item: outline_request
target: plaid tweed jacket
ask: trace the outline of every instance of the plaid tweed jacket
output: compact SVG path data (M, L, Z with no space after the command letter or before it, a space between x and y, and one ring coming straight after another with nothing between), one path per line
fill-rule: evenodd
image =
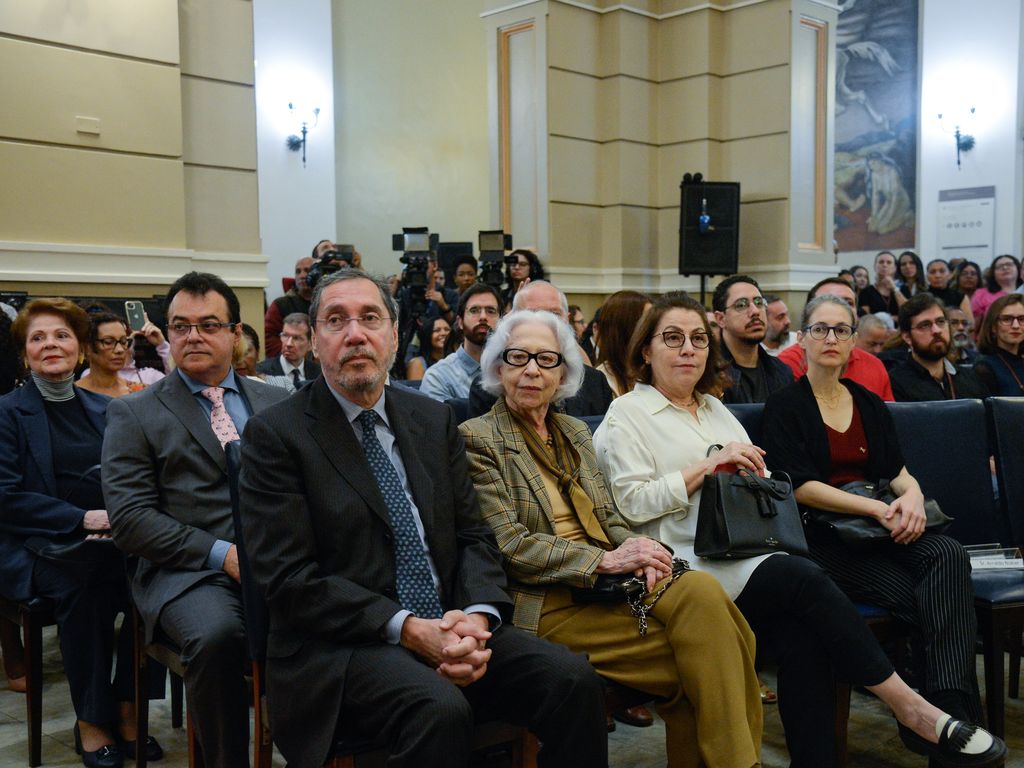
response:
M509 590L514 600L513 624L527 631L537 633L546 589L552 586L592 587L604 550L597 546L558 537L554 533L552 506L539 470L510 414L503 397L499 399L490 412L461 424L460 430L466 442L471 478L475 486L482 514L495 533L510 581ZM556 422L580 455L579 483L594 503L594 513L614 547L633 535L614 507L597 464L588 427L573 417L556 413Z

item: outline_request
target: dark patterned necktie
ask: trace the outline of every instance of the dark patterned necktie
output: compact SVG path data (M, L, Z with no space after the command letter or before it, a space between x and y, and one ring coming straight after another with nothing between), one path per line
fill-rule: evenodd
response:
M294 390L298 390L300 383L300 378L298 369L292 369L291 373L293 388Z
M395 538L396 577L399 600L403 607L421 618L441 618L442 612L438 592L434 585L425 551L416 526L411 506L395 469L377 437L375 430L377 415L373 410L364 410L357 418L362 428L362 443L366 456L388 509Z

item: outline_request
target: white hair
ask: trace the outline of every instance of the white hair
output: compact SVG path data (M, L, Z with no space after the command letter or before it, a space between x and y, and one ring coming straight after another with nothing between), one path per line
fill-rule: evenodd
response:
M545 280L531 280L529 283L519 289L514 295L511 308L514 312L525 308L521 305L524 303L526 294L534 288L541 286L549 286L555 290L558 294L562 311L563 317L569 319L568 303L566 295L551 283Z
M575 395L582 384L585 366L572 330L569 325L550 312L530 310L514 310L503 317L489 337L481 356L481 384L486 391L495 396L504 395L500 374L500 369L503 364L502 356L514 331L521 325L532 323L543 325L554 333L562 356L564 369L561 383L552 400L556 404Z

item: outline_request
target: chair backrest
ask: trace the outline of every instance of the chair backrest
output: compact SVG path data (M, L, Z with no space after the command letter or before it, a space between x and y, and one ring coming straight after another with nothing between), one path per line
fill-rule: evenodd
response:
M599 415L592 415L588 416L577 417L588 426L592 435L603 421L603 416Z
M445 401L448 406L453 410L457 421L460 424L470 418L470 406L468 398L453 398Z
M990 444L995 461L999 493L999 510L1010 537L1003 543L1024 546L1024 397L991 397L986 400Z
M235 535L235 542L241 579L241 590L246 632L251 660L261 662L265 661L269 624L269 616L265 600L254 582L244 542L239 499L239 477L241 466L241 445L239 441L232 441L225 446L228 476Z
M727 408L737 419L743 427L753 444L760 446L762 438L762 427L764 408L764 403L749 403L747 404L728 404Z
M955 519L946 533L965 544L999 542L1005 537L996 510L989 464L989 448L985 411L982 400L964 400L887 403L894 420L907 469L918 481L925 495L936 500L944 512Z
M402 380L400 383L407 387L412 389L419 390L422 383L422 379L418 379L414 380Z

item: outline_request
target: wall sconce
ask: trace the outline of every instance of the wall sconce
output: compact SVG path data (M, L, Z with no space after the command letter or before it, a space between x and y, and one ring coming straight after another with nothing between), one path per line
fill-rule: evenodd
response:
M954 118L952 121L954 125L953 133L955 140L957 164L958 171L961 169L961 153L966 153L970 151L975 147L976 141L974 136L961 132L959 118ZM966 118L973 118L975 111L975 107L971 107L968 112L963 116ZM944 130L949 132L943 120L943 114L939 113L938 118ZM946 123L950 122L951 120L947 119Z
M286 139L286 144L289 150L298 152L301 148L303 168L306 166L306 144L308 131L317 125L320 109L321 108L317 107L311 110L308 117L302 117L301 124L300 135L291 134ZM287 106L291 114L294 115L299 112L291 101Z

